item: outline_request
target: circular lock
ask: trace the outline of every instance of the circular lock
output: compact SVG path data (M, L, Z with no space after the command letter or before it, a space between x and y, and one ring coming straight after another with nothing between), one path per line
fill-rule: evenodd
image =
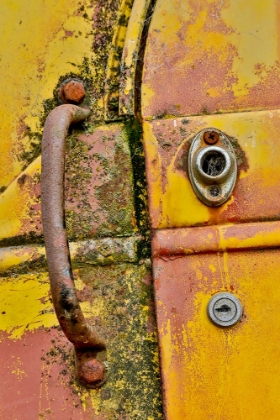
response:
M199 177L205 181L206 183L221 182L226 178L230 171L232 167L232 159L230 155L227 151L220 147L214 146L207 146L209 147L202 148L197 155L195 164Z
M215 325L223 327L229 327L235 325L241 318L243 309L241 303L237 297L230 293L226 292L221 292L213 296L209 302L207 309L207 312L210 319Z
M229 199L233 191L236 182L237 174L237 167L236 156L230 140L226 134L215 128L208 128L199 132L192 141L189 151L188 164L188 172L190 181L194 191L198 198L205 204L212 207L216 207L221 205Z

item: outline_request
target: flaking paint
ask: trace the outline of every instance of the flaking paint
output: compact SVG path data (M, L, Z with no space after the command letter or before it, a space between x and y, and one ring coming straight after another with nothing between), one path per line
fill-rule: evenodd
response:
M33 216L33 205L38 205L40 194L38 177L25 177L33 167L40 168L40 144L43 124L47 113L57 104L57 88L66 77L80 77L85 83L88 94L87 100L92 108L92 120L77 130L69 141L73 146L77 133L93 134L95 129L102 126L104 110L104 86L107 58L116 24L120 2L103 0L97 2L73 0L66 5L65 1L28 3L6 2L3 6L1 31L5 33L2 46L2 61L5 81L2 86L9 86L10 91L5 90L7 100L3 106L1 135L4 140L1 167L3 221L11 218L11 224L3 223L2 254L4 260L2 268L8 276L1 279L1 286L9 298L5 304L9 307L7 321L1 323L0 355L2 368L3 402L0 409L0 417L27 420L36 416L43 419L94 419L98 420L146 418L153 420L162 418L158 360L151 290L150 268L142 258L140 266L132 264L148 253L135 249L138 256L127 264L114 264L120 261L117 248L113 255L101 255L102 262L106 258L106 267L98 267L98 255L76 255L78 245L72 244L80 271L75 273L81 304L90 320L99 326L102 314L110 345L108 356L110 376L107 383L101 391L88 392L81 388L74 380L74 362L71 348L59 329L53 311L45 314L44 310L51 309L40 225L40 218L34 220L38 230L28 224ZM128 192L123 201L120 192L118 206L122 207L127 225L120 219L109 221L120 235L135 235L138 225L147 236L145 205L138 207L143 218L138 220L133 211L133 200ZM124 138L125 165L118 149L118 158L123 170L127 169L127 192L130 182L138 182L138 194L145 203L142 181L132 179L127 145L132 139ZM71 157L77 157L75 164L79 170L73 183L71 192L74 196L80 186L78 179L87 180L88 175L78 160L85 158L85 146L75 148ZM79 235L78 216L76 226L68 212L68 223L76 240ZM132 160L139 162L144 158L135 142ZM13 316L18 307L27 309L24 317ZM96 237L113 234L109 228L97 233ZM96 304L93 309L91 292L103 290L94 299ZM26 293L12 291L15 283ZM86 239L88 232L87 222L82 235ZM105 187L102 205L109 206L105 199ZM14 297L20 294L20 306ZM110 128L103 126L107 136ZM104 174L109 166L103 165ZM33 185L27 187L26 180ZM33 245L29 242L40 242Z
M187 2L159 0L155 7L147 41L142 92L142 112L144 117L150 119L156 116L167 115L181 116L220 112L234 112L240 110L255 110L277 108L279 101L279 97L277 85L279 77L279 24L279 5L277 0L270 0L264 4L261 0L256 0L246 3L239 1L195 1L191 0Z
M22 153L30 149L31 143L28 132L41 134L42 130L40 120L45 100L52 98L54 89L61 75L76 71L79 65L82 66L84 57L91 58L93 53L91 51L92 40L91 29L91 22L83 17L82 5L91 16L94 10L89 1L79 2L75 0L57 2L52 0L47 3L40 1L31 3L24 0L19 3L7 1L2 2L2 11L0 20L2 44L0 53L2 66L6 69L1 86L3 101L0 111L1 119L1 136L2 140L1 151L1 185L7 186L21 171L24 164L21 157Z
M166 278L161 277L157 294L158 316L160 327L161 352L164 386L168 396L165 408L167 419L189 418L196 419L235 419L277 418L279 411L278 387L279 377L276 358L272 364L272 358L277 356L277 330L275 326L280 320L273 308L278 305L279 295L277 290L278 250L268 252L264 251L254 251L217 254L201 254L177 259L171 264L161 259L155 259L155 268L164 270ZM214 293L225 290L231 292L241 299L244 309L242 322L232 329L220 329L213 325L207 317L207 304ZM217 270L214 274L211 269L212 264ZM264 397L256 399L256 394ZM170 296L170 287L173 291Z
M197 225L206 225L224 223L248 222L260 220L277 220L279 215L278 202L275 198L279 193L279 173L278 156L279 148L277 147L279 110L272 110L246 113L221 114L183 118L178 118L174 126L174 119L162 119L144 123L144 130L148 184L151 191L150 198L150 211L152 227L156 228L179 227ZM215 127L226 133L232 141L236 154L238 169L238 181L231 197L225 204L214 209L206 206L199 201L194 192L188 178L187 156L190 142L197 132L208 127Z
M152 240L154 285L159 336L165 416L166 420L278 419L280 410L278 393L279 387L278 347L279 303L278 271L279 257L279 156L278 138L279 96L279 3L274 0L265 3L259 0L247 2L226 0L180 1L157 0L147 38L143 70L141 99ZM217 208L211 208L201 203L194 193L188 178L188 152L192 140L201 129L219 129L229 136L236 155L238 170L236 186L228 201ZM242 320L235 327L222 329L212 324L207 315L207 305L213 295L222 291L233 293L240 299L244 309Z
M19 411L14 418L18 420L26 420L32 416L37 418L54 419L58 416L66 420L73 418L106 420L118 418L127 419L154 418L154 420L162 418L160 407L158 358L156 346L156 335L152 305L152 289L149 265L118 264L107 267L84 267L74 272L77 292L86 317L98 329L102 328L107 340L107 360L108 380L101 390L87 390L79 385L74 378L74 361L72 348L60 330L50 300L48 275L45 271L40 274L32 273L1 279L1 306L6 314L0 313L0 358L3 368L2 384L7 388L6 400L1 402L0 418L4 419L7 414L14 415L16 406ZM17 304L17 311L13 310L15 300Z

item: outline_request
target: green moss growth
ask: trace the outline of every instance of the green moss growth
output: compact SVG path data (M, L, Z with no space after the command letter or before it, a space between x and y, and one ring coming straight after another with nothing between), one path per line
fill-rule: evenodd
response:
M99 267L80 270L80 274L85 284L92 290L92 298L98 307L103 308L99 315L93 321L98 331L99 327L107 342L107 360L108 364L107 381L100 391L92 391L92 395L96 398L99 413L107 419L145 420L149 418L162 419L162 413L160 383L160 374L158 364L157 336L155 326L155 317L153 305L152 285L150 281L150 266L145 263L140 266L128 264L122 264L105 268Z
M125 130L129 143L132 163L133 171L133 185L135 209L136 220L137 226L142 236L142 240L138 246L138 254L139 260L149 258L151 253L149 220L148 205L147 185L146 181L145 162L142 135L142 127L140 121L135 118L127 118L125 125Z

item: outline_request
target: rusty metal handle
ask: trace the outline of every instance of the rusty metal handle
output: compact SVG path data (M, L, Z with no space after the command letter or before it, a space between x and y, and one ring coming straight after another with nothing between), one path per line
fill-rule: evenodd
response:
M42 208L43 228L53 303L58 320L63 331L70 342L74 344L76 359L76 375L83 385L92 388L99 386L104 382L104 365L96 359L97 352L105 349L105 344L95 333L85 319L78 301L74 285L67 235L64 217L64 175L66 140L67 135L70 125L83 120L90 114L91 110L68 104L59 106L52 110L47 118L44 129L42 148Z

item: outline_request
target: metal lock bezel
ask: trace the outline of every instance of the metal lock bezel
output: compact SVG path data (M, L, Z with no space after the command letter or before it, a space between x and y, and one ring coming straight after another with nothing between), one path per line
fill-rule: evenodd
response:
M211 322L218 326L223 327L230 327L235 325L241 319L243 311L242 305L240 301L237 297L230 293L226 292L220 292L213 296L209 302L207 308L207 313L209 318ZM219 301L224 300L228 301L228 305L233 304L235 308L235 313L233 317L228 320L223 320L218 317L215 312L215 307Z
M213 207L220 206L229 199L235 186L237 175L237 170L236 157L232 146L227 136L222 132L214 128L207 128L198 133L193 140L189 151L188 168L189 177L194 191L199 199L205 204ZM212 154L220 154L224 161L225 165L221 173L214 176L207 174L203 169L203 162L208 154ZM210 145L204 140L205 134L210 131L216 133L218 140L216 145Z

